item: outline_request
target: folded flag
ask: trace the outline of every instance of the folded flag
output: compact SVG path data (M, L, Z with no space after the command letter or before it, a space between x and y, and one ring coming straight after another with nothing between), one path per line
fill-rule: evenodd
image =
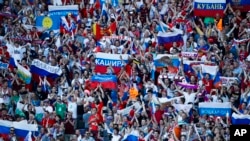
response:
M29 70L28 70L17 62L14 58L10 58L9 64L11 64L9 65L17 68L17 74L20 79L27 84L30 84L32 76Z
M242 113L242 115L234 113L233 112L232 117L231 121L232 119L232 124L237 125L249 125L250 123L250 115L243 115Z
M224 14L224 10L226 7L226 0L218 0L214 1L208 0L194 0L194 15L196 16L211 17L215 17L216 14L220 14L222 17Z
M2 120L0 120L0 134L4 135L8 135L10 132L10 128L14 128L15 130L15 135L18 137L25 138L28 134L29 132L33 132L37 133L38 132L38 128L37 125L33 124L28 124L26 120L18 122L14 122Z
M116 75L95 75L91 77L91 82L90 80L91 84L90 82L92 88L96 88L100 83L102 86L102 88L112 89L116 89L117 87L117 79Z
M96 59L95 60L96 65L95 70L95 72L103 74L107 73L107 67L112 66L113 70L114 68L114 73L117 74L120 72L121 68L125 65L120 58L121 56L124 62L128 62L129 55L125 54L111 54L98 52L98 53L95 54Z
M36 74L40 76L45 76L51 78L55 78L59 77L62 73L62 72L61 68L60 68L56 66L52 66L41 61L37 59L34 59L32 62L30 69L30 72Z
M220 116L224 116L225 117L228 113L230 116L231 112L231 103L229 102L220 103L218 102L202 102L200 103L199 104L199 113L201 116L206 115Z

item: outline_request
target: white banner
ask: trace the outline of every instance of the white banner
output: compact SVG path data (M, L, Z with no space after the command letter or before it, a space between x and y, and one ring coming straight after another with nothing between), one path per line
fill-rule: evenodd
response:
M134 104L130 106L125 108L126 109L118 110L117 109L117 113L120 114L125 115L129 114L129 113L134 107L135 111L141 110L139 109L142 107L139 102L138 102L134 103Z

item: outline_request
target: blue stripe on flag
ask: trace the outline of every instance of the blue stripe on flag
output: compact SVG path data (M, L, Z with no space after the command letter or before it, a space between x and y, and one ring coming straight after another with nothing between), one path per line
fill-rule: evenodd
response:
M226 116L227 113L231 114L231 108L199 108L199 113L201 116L206 115L223 116Z
M194 3L194 7L195 9L210 10L224 10L226 6L226 3L211 3L213 2L209 3L200 3L196 2Z
M70 13L73 15L78 15L78 10L58 10L54 11L50 11L49 14L51 16L65 16L69 14Z
M40 76L46 76L50 78L56 78L60 76L60 75L53 73L51 73L43 69L37 67L33 65L31 65L30 70L30 72L36 74Z
M183 41L182 35L180 34L173 36L157 36L158 42L160 44L164 44L176 42L180 42Z
M91 77L91 81L94 82L117 82L117 77L114 75L95 75Z

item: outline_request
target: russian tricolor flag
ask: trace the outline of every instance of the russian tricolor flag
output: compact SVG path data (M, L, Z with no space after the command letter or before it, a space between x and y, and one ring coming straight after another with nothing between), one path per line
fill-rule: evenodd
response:
M217 13L221 15L221 16L224 15L224 10L226 7L226 0L216 0L212 1L210 0L194 0L194 14L195 16L210 17L215 17L215 16Z
M250 123L250 115L243 115L242 113L242 115L234 113L232 115L232 124L237 125L249 125Z
M34 59L32 62L30 69L30 72L34 74L36 74L40 76L45 76L49 78L55 78L59 77L62 73L62 72L61 68L60 68L56 66L52 66L41 61L37 59Z
M117 77L114 75L95 75L91 77L91 79L90 84L92 88L96 88L100 83L102 87L103 88L112 89L116 89L117 87Z
M213 65L209 65L201 64L202 72L206 74L206 73L209 74L211 79L213 79L214 83L214 87L218 88L219 87L222 85L220 78L220 73L218 71L218 66Z
M123 66L127 64L122 63L124 62L122 61L126 62L128 61L129 55L125 54L115 54L103 53L99 52L95 54L96 59L95 60L96 65L95 70L95 72L103 74L106 74L107 72L107 67L112 66L113 70L114 68L114 73L117 74L118 74ZM120 59L122 56L122 60Z
M131 133L124 136L123 141L139 141L139 131L135 130L134 129Z
M37 125L33 124L28 124L26 120L18 122L14 122L2 120L0 120L0 134L3 136L8 136L10 132L10 129L13 128L15 129L15 134L17 137L25 139L31 131L32 132L37 134L38 130L38 129Z
M162 45L169 51L171 47L172 47L174 42L178 43L176 44L179 45L183 44L183 39L182 34L183 32L181 30L177 29L173 29L173 32L159 32L157 36L159 46L160 45Z
M220 116L224 116L224 117L231 114L231 102L226 102L222 103L216 102L200 102L199 105L199 113L201 116L206 115Z

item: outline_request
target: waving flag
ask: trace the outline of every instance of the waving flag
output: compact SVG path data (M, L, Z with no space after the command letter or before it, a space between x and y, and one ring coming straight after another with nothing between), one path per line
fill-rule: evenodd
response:
M184 44L183 43L182 31L177 29L176 29L172 32L159 32L157 36L158 44L162 45L167 48L168 52L170 49L170 47L172 47L174 42L175 42L180 45L180 44Z
M29 132L25 138L24 141L32 141L32 132L30 130Z
M101 15L106 17L107 20L108 17L108 10L105 3L104 5L103 3L102 8Z
M59 77L62 73L62 72L61 68L60 68L56 66L52 66L41 61L37 59L34 59L32 62L30 69L31 73L37 74L37 75L41 76L45 76L51 78L55 78Z
M47 28L49 30L58 30L60 27L60 18L59 20L58 16L37 16L36 19L36 26L38 27Z
M217 88L221 86L222 84L221 80L220 79L220 73L218 71L218 66L209 65L201 64L202 71L203 73L207 73L210 74L210 78L213 79L214 83L214 86Z
M194 0L194 15L196 16L211 17L215 17L215 16L217 13L221 15L221 16L225 14L223 13L225 8L226 8L226 0L213 0L215 1L207 0Z
M96 88L100 83L102 87L103 88L112 89L116 89L117 87L117 79L116 75L95 75L91 77L91 83L90 83L92 88Z
M14 67L17 67L17 74L20 79L27 84L30 84L32 75L31 74L29 71L30 70L28 70L17 62L14 58L10 58L9 64Z
M139 139L139 131L135 130L134 130L132 131L131 132L131 133L124 136L123 141L138 141Z
M248 0L228 0L231 4L231 6L235 9L239 9L241 11L248 12L250 9L250 1Z
M199 113L201 116L206 115L221 116L226 116L228 113L230 116L231 112L231 102L226 102L222 103L216 102L203 102L199 103Z
M96 65L95 70L97 73L101 73L103 74L107 73L107 68L108 66L112 66L116 74L119 73L120 69L126 64L123 64L122 60L121 62L120 56L122 56L123 61L127 62L128 61L128 57L130 57L126 54L114 54L102 53L100 52L95 54L96 59L95 60Z
M242 113L242 115L234 113L232 115L232 124L237 125L249 125L250 123L250 115L243 115Z
M102 32L101 27L98 23L94 23L92 26L93 33L95 37L96 40L100 40L102 37Z
M2 120L0 120L0 134L4 135L8 135L10 132L10 128L15 128L15 133L17 137L25 138L31 130L32 133L33 132L37 132L38 130L38 129L37 125L33 124L28 124L26 120L18 122L14 122Z
M69 35L73 35L74 34L77 27L76 18L75 16L70 13L66 16L62 16L61 19L61 21L60 32L63 33L65 32L71 34ZM73 17L70 19L69 16Z

